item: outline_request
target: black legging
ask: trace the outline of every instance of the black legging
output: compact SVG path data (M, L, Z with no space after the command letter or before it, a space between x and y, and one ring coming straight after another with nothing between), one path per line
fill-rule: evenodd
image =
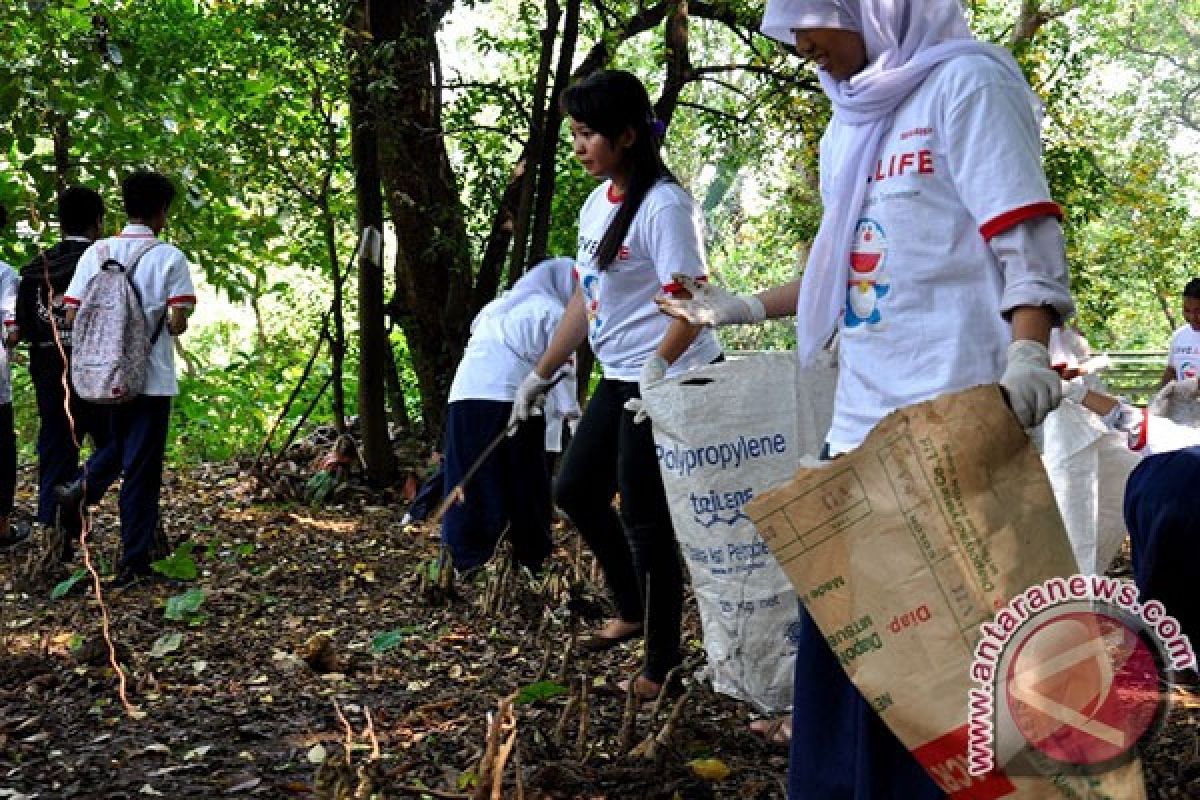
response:
M0 404L0 516L7 517L14 511L17 464L16 443L13 414L13 407L11 403Z
M623 409L626 401L639 395L637 383L603 379L594 393L566 452L555 487L556 504L570 517L599 561L622 620L640 623L647 619L645 677L659 683L680 660L680 635L683 577L681 562L656 458L650 422L633 423L633 413ZM620 491L620 515L613 507L613 498ZM643 614L647 589L649 613Z

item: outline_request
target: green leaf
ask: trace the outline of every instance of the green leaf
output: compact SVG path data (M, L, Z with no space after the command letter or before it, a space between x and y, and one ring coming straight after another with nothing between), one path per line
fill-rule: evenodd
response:
M379 634L372 639L371 646L373 652L378 654L393 649L403 642L404 639L420 630L419 626L406 626L401 628L390 630L383 633Z
M51 593L51 599L56 600L61 598L67 594L75 585L87 575L86 569L80 568L75 571L70 577L62 581L55 586Z
M168 599L164 613L165 618L174 621L183 621L191 615L196 614L206 598L206 593L203 589L193 588L181 594L173 596Z
M540 681L521 688L515 701L518 705L535 703L569 693L568 688L554 681Z
M161 636L153 643L150 653L152 657L160 658L176 650L178 650L183 640L183 633L171 632Z
M174 579L187 581L195 580L198 575L198 569L192 554L195 544L191 541L186 541L179 546L169 557L152 563L152 568L161 574Z

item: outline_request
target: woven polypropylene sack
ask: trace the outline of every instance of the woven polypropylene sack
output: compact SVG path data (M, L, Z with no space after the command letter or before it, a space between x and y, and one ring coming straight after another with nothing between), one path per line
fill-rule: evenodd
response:
M829 427L836 371L828 354L814 369L798 370L794 352L756 354L697 369L647 388L643 398L654 427L656 451L678 541L690 574L700 614L708 663L707 671L715 690L751 703L764 712L790 708L795 647L788 635L797 619L798 603L795 591L742 508L752 497L791 477L803 457L818 454Z

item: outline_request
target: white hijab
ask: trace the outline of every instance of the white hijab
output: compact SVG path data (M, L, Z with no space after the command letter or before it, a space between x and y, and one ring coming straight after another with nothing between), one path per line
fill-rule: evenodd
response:
M505 314L521 305L531 297L539 296L564 308L575 292L574 259L567 257L559 257L544 260L534 265L509 289L483 308L472 323L472 333L484 319Z
M940 63L962 55L974 54L991 56L1023 84L1024 77L1012 56L1003 48L975 40L957 0L768 0L762 27L763 34L794 45L793 28L832 28L860 32L866 44L867 67L846 81L836 81L822 69L818 74L823 89L831 100L834 113L826 133L827 155L832 162L822 165L829 179L823 187L823 216L807 262L797 305L798 354L802 365L809 365L832 334L844 308L849 250L866 194L866 177L896 109ZM1030 99L1040 117L1040 105L1031 90Z

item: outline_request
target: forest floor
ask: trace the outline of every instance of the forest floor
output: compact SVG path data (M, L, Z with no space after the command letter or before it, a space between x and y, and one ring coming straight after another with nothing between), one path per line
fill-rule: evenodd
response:
M625 698L601 689L638 669L640 645L630 642L601 654L577 654L573 634L603 616L604 604L590 558L561 524L556 529L559 551L541 580L493 567L448 590L436 582L437 540L424 525L401 526L403 506L361 493L331 508L258 502L250 482L233 465L211 465L168 477L164 492L165 527L174 546L189 541L199 575L186 583L153 583L102 594L125 683L126 708L101 630L101 610L86 578L55 600L50 593L71 571L29 580L26 563L37 542L0 554L0 800L36 798L404 798L490 798L494 771L500 767L503 798L675 799L785 797L786 753L748 731L753 711L685 675L683 697L627 714ZM1184 695L1144 754L1150 798L1200 798L1200 705ZM98 509L91 538L94 559L111 565L119 537L111 498ZM698 618L689 597L685 639L690 664L703 660Z

